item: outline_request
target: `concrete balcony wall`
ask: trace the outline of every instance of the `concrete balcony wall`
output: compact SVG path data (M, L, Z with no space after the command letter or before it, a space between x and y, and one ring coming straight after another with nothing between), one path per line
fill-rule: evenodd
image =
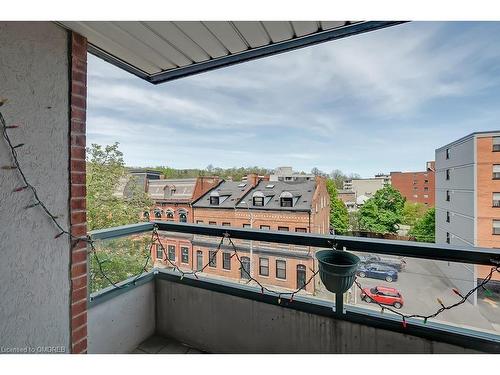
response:
M129 353L136 348L139 344L150 336L154 334L155 330L155 284L153 280L134 288L126 289L121 293L116 296L89 307L88 312L88 353Z
M299 311L191 286L156 278L157 306L157 334L171 337L181 342L208 352L217 353L397 353L472 353L473 351L456 346L395 332Z

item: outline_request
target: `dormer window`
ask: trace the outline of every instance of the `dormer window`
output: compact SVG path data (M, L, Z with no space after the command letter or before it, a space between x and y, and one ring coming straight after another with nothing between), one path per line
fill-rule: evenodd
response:
M258 191L254 193L252 197L253 201L253 205L256 206L263 207L264 205L264 195L262 192Z
M293 207L293 195L289 192L285 192L287 191L283 192L282 192L280 196L280 206L283 207Z
M212 191L210 195L210 205L219 205L220 203L220 196L219 192L215 191Z

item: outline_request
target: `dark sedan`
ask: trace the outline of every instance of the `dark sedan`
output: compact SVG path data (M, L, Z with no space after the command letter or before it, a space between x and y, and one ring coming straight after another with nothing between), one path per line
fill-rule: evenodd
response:
M391 267L381 265L371 263L373 264L363 264L359 266L357 273L358 276L362 278L366 277L371 278L384 280L388 282L392 282L398 280L398 274L397 270Z

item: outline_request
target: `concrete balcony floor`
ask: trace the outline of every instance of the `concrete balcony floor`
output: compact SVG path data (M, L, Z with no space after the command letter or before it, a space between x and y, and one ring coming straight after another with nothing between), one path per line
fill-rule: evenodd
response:
M147 339L142 342L137 348L132 351L132 354L207 354L207 353L191 347L171 338L164 337L156 335L153 335Z

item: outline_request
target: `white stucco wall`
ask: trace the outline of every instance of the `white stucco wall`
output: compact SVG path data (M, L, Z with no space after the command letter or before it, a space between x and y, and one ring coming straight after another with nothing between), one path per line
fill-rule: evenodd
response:
M66 31L51 22L0 22L0 97L8 98L9 102L0 109L8 123L22 124L21 128L9 132L14 143L26 143L18 152L20 162L27 177L37 189L40 197L49 209L60 217L60 222L66 229L69 225L68 132L69 126L68 91L68 37ZM14 188L21 186L21 181L17 171L0 171L0 349L47 346L64 346L68 353L70 345L70 321L69 300L70 294L69 271L69 239L65 236L54 240L57 230L40 208L22 209L31 202L31 195L28 191L13 193ZM10 156L3 137L0 141L0 165L10 164Z

